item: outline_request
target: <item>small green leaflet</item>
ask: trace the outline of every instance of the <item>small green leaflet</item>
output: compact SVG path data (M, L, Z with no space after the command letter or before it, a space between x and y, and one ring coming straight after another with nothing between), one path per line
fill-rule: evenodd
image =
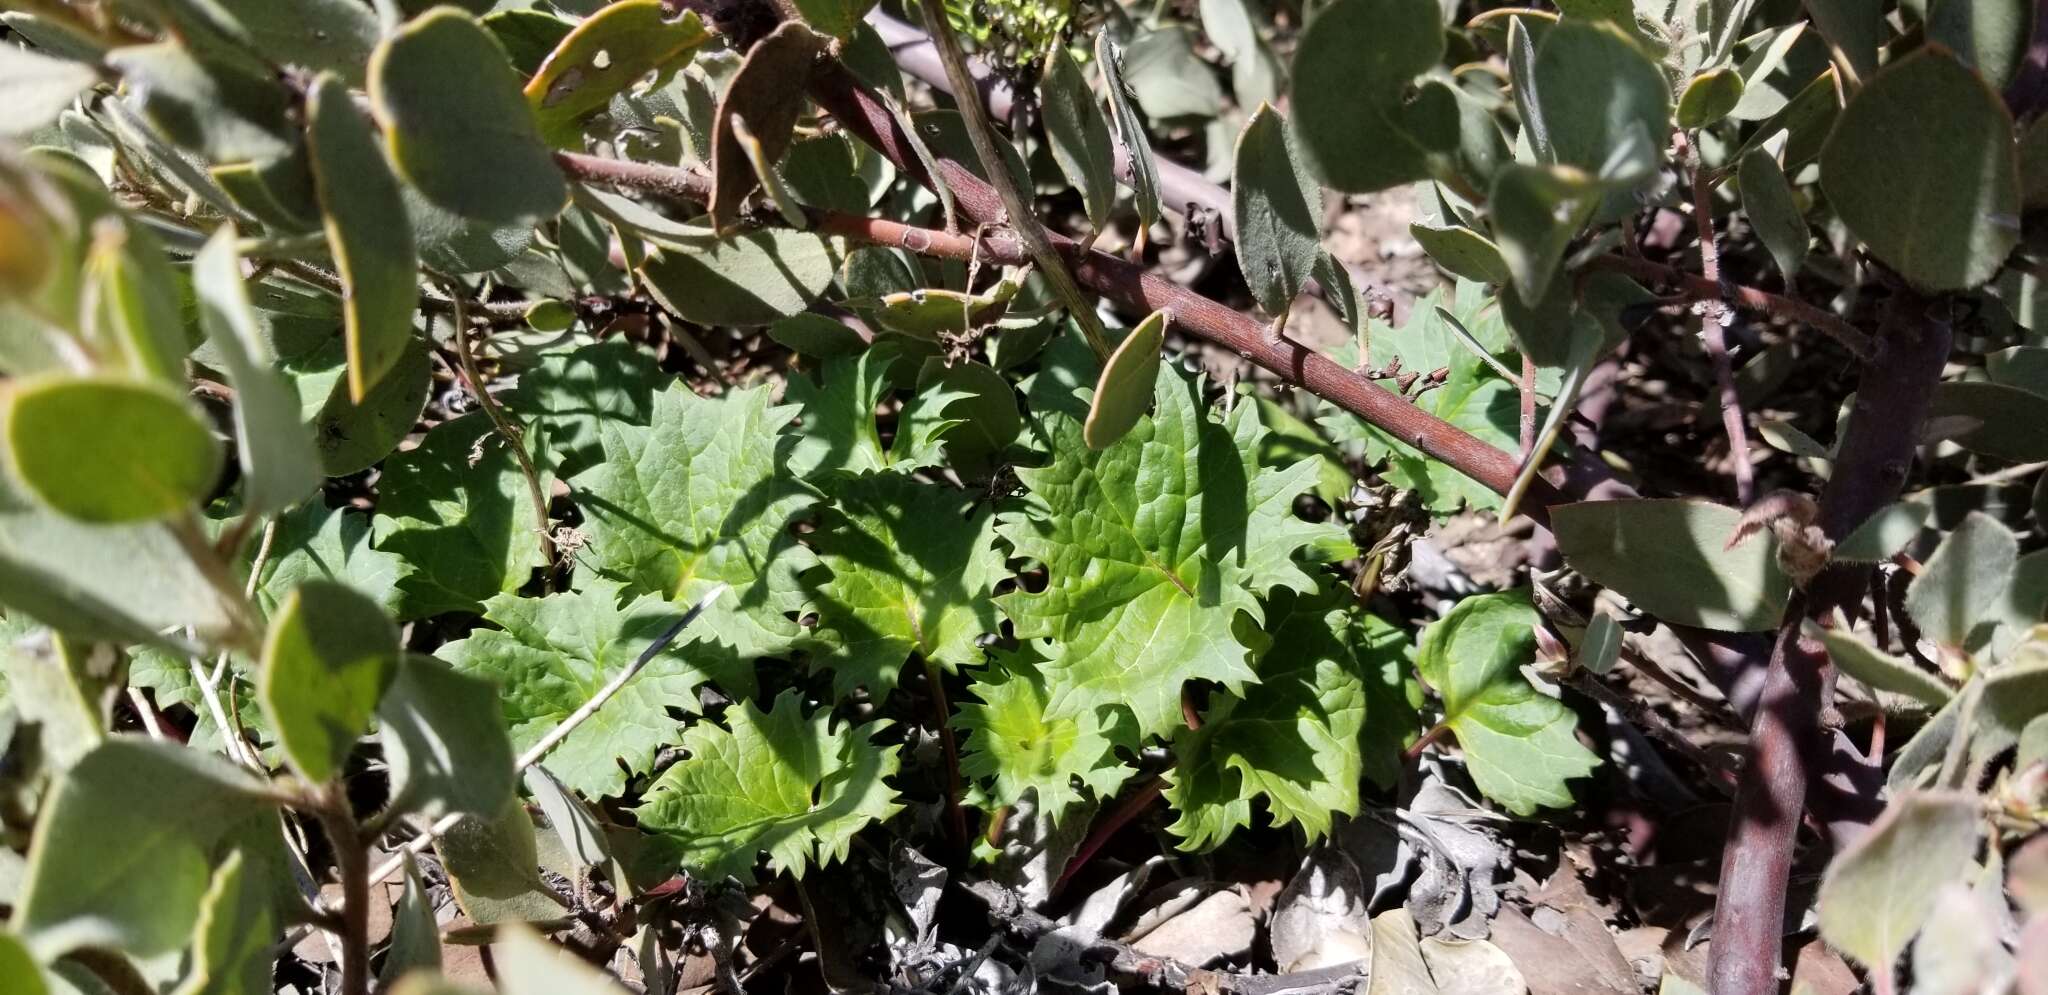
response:
M1130 331L1103 366L1084 426L1083 438L1089 449L1099 450L1107 448L1125 436L1146 412L1152 403L1151 395L1160 373L1165 333L1171 319L1170 312L1160 311L1149 316L1136 328Z
M1734 66L1722 66L1696 75L1685 88L1677 103L1676 114L1679 127L1690 130L1702 128L1717 122L1728 115L1739 103L1744 91L1744 80Z
M621 585L595 580L580 590L531 599L502 594L486 602L485 617L501 629L477 629L468 637L442 647L440 654L460 671L496 682L515 748L525 750L589 700L681 616L681 607L650 593L621 604ZM675 740L676 724L666 710L697 711L696 687L714 678L730 694L752 693L752 670L716 647L689 644L662 652L602 708L582 723L547 755L548 767L566 784L592 798L622 794L629 772L645 773L659 747Z
M544 138L556 147L580 149L580 122L653 71L665 77L679 69L710 36L695 12L687 10L671 21L658 0L624 0L607 5L577 25L551 52L522 90Z
M725 714L731 730L705 722L689 728L682 739L688 756L659 777L634 813L641 828L679 843L683 868L712 881L730 875L752 882L759 852L768 851L771 871L801 876L808 867L843 860L855 834L873 822L887 819L902 807L885 779L898 773L899 751L871 742L887 723L834 728L828 709L806 716L797 690L780 694L765 713L744 699Z
M895 473L844 479L829 486L833 502L812 542L831 576L815 587L811 605L819 615L818 634L832 645L812 658L813 666L831 669L835 692L843 697L862 685L878 695L893 687L906 658L912 654L949 671L981 662L980 638L999 629L991 596L996 583L1009 573L994 542L994 514L986 504L976 508L970 494Z
M476 611L486 598L524 586L532 570L543 565L536 532L546 524L538 521L515 455L480 411L434 426L415 449L393 455L384 464L378 513L373 527L375 548L402 557L407 571L399 579L405 618L419 618L450 611ZM542 474L544 490L553 483L538 432L530 432L526 438Z
M1190 679L1213 680L1235 690L1257 679L1232 628L1238 611L1260 617L1258 597L1279 586L1308 591L1315 582L1293 559L1297 549L1343 536L1339 527L1302 521L1292 513L1293 498L1313 485L1317 467L1307 459L1279 472L1261 469L1256 456L1265 433L1253 405L1237 405L1223 422L1211 421L1198 384L1162 367L1155 385L1155 412L1115 445L1099 452L1085 447L1077 424L1064 419L1052 420L1052 465L1017 471L1036 505L1032 512L1003 515L998 530L1019 557L1044 563L1049 579L1043 592L1018 591L998 599L1020 639L1038 640L1047 658L1048 718L1070 717L1110 707L1128 708L1136 718L1138 736L1162 735L1180 721L1180 686Z
M194 404L168 385L113 376L76 376L53 372L7 382L0 392L0 440L4 440L6 470L38 501L70 519L93 524L123 524L159 519L194 507L214 485L223 461L219 445Z
M1454 733L1472 779L1485 795L1518 815L1529 816L1542 807L1567 807L1573 802L1565 781L1590 773L1600 760L1575 739L1576 715L1563 703L1540 692L1518 669L1533 659L1536 642L1534 627L1542 623L1525 589L1466 598L1423 632L1417 658L1418 672L1441 698L1445 724Z
M1012 654L1000 654L970 689L977 700L964 700L958 706L952 724L966 733L960 765L963 776L980 781L981 803L990 808L1014 805L1030 794L1055 825L1087 797L1074 785L1077 778L1098 799L1108 799L1132 771L1113 757L1114 743L1100 713L1086 712L1062 718L1049 717L1041 660L1027 648Z
M788 473L784 460L791 438L782 433L796 409L771 404L772 387L733 390L715 399L701 398L679 382L652 397L652 427L601 422L597 433L605 457L571 482L576 501L586 514L586 562L602 575L680 603L694 603L720 582L730 584L741 610L718 612L703 620L703 631L748 657L783 652L802 642L803 630L783 614L801 609L805 597L797 577L816 563L816 556L792 536L790 526L808 513L815 499L803 483Z

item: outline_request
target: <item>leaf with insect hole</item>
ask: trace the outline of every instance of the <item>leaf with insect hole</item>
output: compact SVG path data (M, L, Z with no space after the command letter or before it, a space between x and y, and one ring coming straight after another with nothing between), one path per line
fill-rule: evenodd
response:
M558 148L580 148L581 120L604 108L612 98L654 72L658 83L686 64L711 35L695 11L686 10L672 18L659 0L618 0L588 16L554 47L522 90L544 139Z

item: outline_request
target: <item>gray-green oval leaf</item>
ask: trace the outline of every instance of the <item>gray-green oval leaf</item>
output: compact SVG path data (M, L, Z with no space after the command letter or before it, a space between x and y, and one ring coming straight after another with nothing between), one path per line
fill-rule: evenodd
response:
M1821 185L1837 215L1876 256L1916 285L1929 290L1955 290L1975 286L1991 279L2019 238L2019 182L2012 120L1999 96L1948 51L1931 45L1898 60L1872 76L1841 113L1821 155Z
M1786 280L1790 281L1802 268L1810 250L1808 228L1790 183L1775 157L1766 150L1756 148L1740 161L1737 180L1744 210L1757 234Z
M344 333L348 354L349 396L360 401L396 365L412 335L412 316L417 303L417 259L410 225L401 192L365 121L357 112L346 86L335 76L323 75L315 84L308 101L308 134L313 154L315 181L327 238L343 283Z
M258 700L278 733L279 745L295 770L314 783L326 783L338 775L357 740L368 731L371 719L397 669L399 646L397 627L377 604L345 584L328 581L309 581L287 596L272 619L264 647Z
M761 229L726 240L694 239L688 244L665 245L642 264L640 272L654 296L669 310L691 321L709 325L758 326L804 311L831 283L835 265L828 245L816 235L779 229Z
M1872 970L1888 972L1930 914L1936 892L1948 883L1963 879L1973 865L1982 829L1979 799L1964 793L1909 793L1897 797L1865 835L1839 854L1829 866L1818 895L1819 927L1828 943Z
M1744 81L1737 70L1729 65L1699 74L1690 81L1679 98L1676 115L1679 126L1689 130L1698 129L1716 123L1729 114L1740 101L1744 90Z
M428 199L457 214L481 220L506 223L542 221L557 214L567 205L568 189L522 93L521 84L504 51L486 27L467 13L439 6L418 17L382 42L370 61L370 97L398 170Z
M243 492L246 513L272 515L298 502L318 486L324 473L310 430L300 418L300 405L290 383L274 368L275 358L251 306L232 227L222 227L193 260L192 274L202 327L222 359L235 394L234 415L239 460L245 477Z
M36 499L65 516L84 522L110 524L157 519L192 507L211 491L221 468L220 444L190 402L166 386L117 378L52 374L13 382L0 400L0 419L9 471Z
M1336 0L1315 16L1302 36L1293 66L1292 110L1304 157L1325 182L1349 192L1374 192L1430 176L1429 152L1440 147L1435 139L1446 133L1455 145L1458 113L1451 99L1406 99L1415 77L1438 64L1445 46L1441 7L1433 0Z
M1919 669L1910 661L1885 652L1851 633L1822 627L1809 620L1802 627L1807 638L1820 641L1839 670L1875 688L1908 696L1939 709L1953 697L1951 689L1933 676Z
M1268 316L1284 316L1310 276L1322 252L1319 236L1322 212L1322 190L1298 158L1284 120L1269 106L1261 103L1240 134L1235 151L1232 188L1238 259L1245 281Z
M1063 45L1052 46L1041 88L1042 111L1049 149L1067 181L1081 194L1092 229L1099 231L1107 224L1115 202L1114 148L1108 122L1091 89Z
M1640 609L1667 622L1731 631L1759 631L1777 626L1790 592L1790 581L1776 563L1774 541L1767 536L1752 537L1732 549L1725 548L1740 523L1741 511L1699 499L1584 501L1552 510L1552 526L1568 563L1588 578L1628 597Z

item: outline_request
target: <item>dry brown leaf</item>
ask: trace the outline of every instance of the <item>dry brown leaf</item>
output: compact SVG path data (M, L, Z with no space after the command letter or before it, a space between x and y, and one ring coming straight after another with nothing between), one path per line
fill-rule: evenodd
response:
M827 40L796 20L786 21L750 49L715 109L712 142L713 195L709 207L712 226L723 233L737 223L743 200L760 186L760 179L746 146L732 127L736 117L744 120L766 162L777 162L788 148L805 103L805 84L816 58L824 49Z
M1595 916L1581 908L1567 914L1542 910L1558 931L1554 933L1543 929L1517 909L1503 908L1493 923L1492 942L1506 952L1525 979L1532 995L1633 995L1637 990L1635 974L1613 937Z

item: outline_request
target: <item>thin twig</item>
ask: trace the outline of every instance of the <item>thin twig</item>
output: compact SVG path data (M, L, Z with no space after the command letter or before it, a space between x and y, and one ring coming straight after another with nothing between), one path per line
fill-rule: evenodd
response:
M1643 699L1625 695L1613 689L1597 676L1585 671L1576 671L1568 682L1573 688L1606 705L1617 714L1708 772L1713 783L1726 794L1732 794L1734 787L1734 766L1725 758L1711 754L1692 742L1667 722Z
M1106 359L1110 351L1091 303L1084 297L1060 255L1055 250L1033 208L996 146L996 133L980 100L956 100L969 137L991 185L1002 200L1010 226L1022 238L1030 256L1065 304L1099 359ZM948 77L956 93L974 93L974 79L942 5L930 2L918 4L927 31L933 40Z
M797 877L793 881L805 922L806 930L810 937L821 982L827 992L837 993L840 989L833 982L828 969L825 952L824 935L818 920L816 909L801 878Z
M276 260L276 271L315 288L340 296L346 291L339 275L303 260ZM530 301L500 301L496 302L471 302L470 306L495 324L524 320L527 312L532 305ZM453 314L456 302L447 298L437 297L423 292L419 299L420 310L432 314Z
M372 882L367 875L367 841L362 838L350 807L345 788L338 782L327 786L323 805L318 806L318 814L334 854L343 894L341 915L342 976L341 995L368 995L368 927L369 911L368 892Z
M1659 283L1675 287L1690 300L1717 300L1729 302L1746 309L1759 311L1812 327L1836 340L1860 359L1867 362L1873 357L1870 337L1847 322L1822 308L1800 300L1733 283L1718 283L1651 260L1618 255L1601 255L1587 261L1587 267L1620 273L1640 281Z
M1743 728L1744 724L1739 717L1729 714L1727 706L1712 700L1645 654L1634 651L1624 641L1619 659L1652 679L1678 697L1699 710L1703 717L1711 718L1732 728Z
M453 304L453 342L460 368L469 391L501 437L512 450L526 483L537 525L538 540L550 583L559 565L559 553L549 525L548 498L537 469L525 445L522 431L507 415L485 387L474 357L469 337L467 292L451 280L443 286Z
M1725 334L1733 316L1720 295L1701 300L1703 343L1711 362L1716 383L1723 426L1731 451L1732 471L1738 503L1745 508L1754 501L1754 474L1746 431L1746 422L1734 378ZM1717 238L1712 211L1712 185L1697 153L1681 135L1680 142L1687 149L1693 172L1694 208L1703 278L1717 287L1723 286L1719 262Z
M1538 368L1530 357L1524 354L1522 372L1519 384L1520 406L1519 443L1521 459L1525 462L1529 460L1534 450L1537 435L1535 382ZM1557 403L1565 403L1560 397Z
M244 591L245 597L253 598L259 585L259 579L272 550L278 527L278 522L274 518L266 522L256 554L252 561L245 583Z
M162 740L166 737L153 705L139 688L131 686L127 690L127 697L150 738L154 740Z

